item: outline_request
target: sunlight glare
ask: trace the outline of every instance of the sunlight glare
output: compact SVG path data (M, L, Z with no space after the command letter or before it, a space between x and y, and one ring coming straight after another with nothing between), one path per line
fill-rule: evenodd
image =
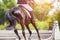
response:
M0 0L1 3L3 1L1 0Z
M35 0L35 2L40 2L40 0Z

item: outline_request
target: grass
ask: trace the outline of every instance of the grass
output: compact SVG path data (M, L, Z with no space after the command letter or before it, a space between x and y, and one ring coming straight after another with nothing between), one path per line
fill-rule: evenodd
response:
M35 23L38 29L41 30L48 30L49 26L48 28L49 25L48 22L45 22L41 21L43 22L37 21L35 22L37 23ZM1 25L0 26L0 30L5 30L5 28L8 24L5 22L3 26L3 24ZM21 29L21 25L17 24L16 27L17 29ZM34 30L34 28L32 24L29 24L30 29ZM25 29L26 29L26 28L25 27Z

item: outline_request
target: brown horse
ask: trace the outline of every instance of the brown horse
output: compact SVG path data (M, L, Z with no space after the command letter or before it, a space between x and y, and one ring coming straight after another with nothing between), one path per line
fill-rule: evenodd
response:
M36 31L36 30L39 38L39 40L42 40L40 39L40 36L37 28L35 24L34 15L32 13L29 13L29 11L24 8L24 7L21 6L15 7L7 11L6 13L6 17L9 23L11 24L6 27L6 29L11 30L14 29L15 34L18 36L19 40L22 39L19 37L19 35L15 26L16 26L16 21L17 23L21 24L21 28L22 28L22 33L25 39L26 40L24 29L25 30L25 26L26 26L27 29L28 29L29 33L30 34L29 39L30 39L31 34L33 33L31 31L29 27L29 24L32 23L33 26L33 25ZM24 26L24 25L26 25ZM30 14L30 15L29 15Z

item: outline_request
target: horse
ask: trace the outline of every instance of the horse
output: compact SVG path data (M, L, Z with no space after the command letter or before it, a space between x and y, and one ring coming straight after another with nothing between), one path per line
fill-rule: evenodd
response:
M29 38L30 39L32 33L30 28L29 27L30 22L34 27L38 35L39 40L41 40L40 37L39 32L35 24L35 21L34 14L30 13L29 12L28 10L21 6L19 6L17 7L12 8L6 12L6 18L9 23L9 25L5 28L8 30L12 30L13 29L15 34L16 34L19 39L20 40L21 40L21 38L18 33L16 26L16 23L21 24L22 32L23 35L25 40L26 40L25 31L24 32L25 28L25 26L28 30L30 35ZM29 16L29 14L30 14L30 15Z

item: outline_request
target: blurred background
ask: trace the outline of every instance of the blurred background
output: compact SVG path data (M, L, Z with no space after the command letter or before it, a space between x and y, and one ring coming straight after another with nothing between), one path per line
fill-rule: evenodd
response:
M59 24L60 27L60 0L34 0L33 4L30 4L33 9L36 20L36 25L39 30L52 30L53 25L53 21L56 20L58 20ZM6 23L6 19L5 12L10 9L16 6L17 6L17 0L0 0L0 30L5 30L5 27L10 24L7 22ZM16 25L17 29L21 29L21 26L18 24ZM29 25L32 30L34 30L33 25L31 24Z

